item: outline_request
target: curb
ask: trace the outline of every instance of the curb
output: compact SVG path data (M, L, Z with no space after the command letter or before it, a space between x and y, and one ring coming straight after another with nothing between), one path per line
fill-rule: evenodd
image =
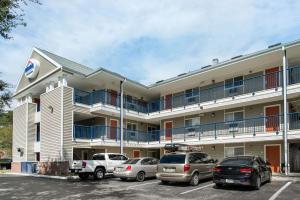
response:
M23 176L27 176L41 178L47 178L51 179L64 180L75 180L80 178L77 176L56 176L46 175L32 174L16 173L5 173L2 175L12 175Z

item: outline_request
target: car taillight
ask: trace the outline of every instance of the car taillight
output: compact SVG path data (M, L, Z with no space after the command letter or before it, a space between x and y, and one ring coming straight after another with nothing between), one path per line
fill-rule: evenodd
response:
M128 171L130 171L132 168L132 166L130 165L128 165L125 170Z
M213 170L213 172L220 172L221 170L222 169L218 167L214 167Z
M240 172L243 173L250 173L254 170L251 168L240 168Z
M184 172L188 172L190 169L190 165L189 164L185 164L184 167Z
M82 163L82 168L85 168L87 164L84 160Z

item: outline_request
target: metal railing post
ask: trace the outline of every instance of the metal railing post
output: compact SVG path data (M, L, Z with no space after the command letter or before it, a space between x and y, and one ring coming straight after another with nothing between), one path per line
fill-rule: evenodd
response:
M214 123L214 134L216 140L217 138L217 125L218 124Z

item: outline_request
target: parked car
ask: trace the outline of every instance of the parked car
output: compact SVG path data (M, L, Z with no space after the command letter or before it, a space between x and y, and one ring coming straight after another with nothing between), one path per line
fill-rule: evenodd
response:
M272 177L272 173L271 168L268 163L265 162L262 158L255 156L238 156L234 157L230 157L225 159L213 169L213 181L217 187L221 187L225 185L233 184L242 185L252 186L256 189L260 189L261 184L264 182L271 182Z
M157 169L158 159L149 157L145 157L141 158L135 158L127 160L126 162L116 167L115 168L113 173L115 177L117 177L121 179L122 180L134 179L137 181L142 182L146 179L144 178L155 177L156 175Z
M98 153L93 155L92 160L76 160L71 164L70 171L77 174L82 179L86 179L91 175L93 175L95 179L102 180L106 174L113 173L114 168L119 165L128 160L129 159L125 156L121 154L111 153Z
M211 178L213 169L215 166L215 161L209 157L206 153L197 151L193 151L192 149L186 147L186 145L183 145L184 151L179 151L178 152L179 148L174 148L176 151L164 155L160 160L158 167L157 178L162 181L163 184L167 184L169 182L186 182L194 186L198 185L200 179ZM170 149L169 147L166 149Z

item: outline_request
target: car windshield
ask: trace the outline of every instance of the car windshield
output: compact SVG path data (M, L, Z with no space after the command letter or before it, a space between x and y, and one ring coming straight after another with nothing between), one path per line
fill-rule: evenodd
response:
M160 163L169 164L183 164L185 163L185 159L186 155L178 154L173 154L169 155L165 155L161 158Z
M135 164L141 159L130 159L125 162L123 163L126 164Z
M251 165L252 161L252 159L246 158L228 158L226 159L220 163L220 165L231 166L247 165Z

